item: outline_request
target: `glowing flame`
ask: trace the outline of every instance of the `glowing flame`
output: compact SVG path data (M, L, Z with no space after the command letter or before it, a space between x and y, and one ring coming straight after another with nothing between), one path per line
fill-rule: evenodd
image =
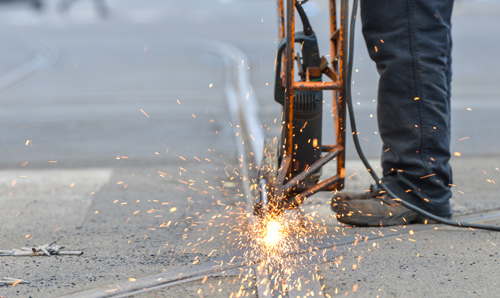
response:
M250 243L249 243L252 248L251 252L249 256L249 260L259 260L268 265L272 264L275 265L290 261L286 258L287 254L299 251L299 243L307 237L301 230L298 218L289 214L278 215L274 214L267 214L266 216L254 222L249 233Z
M282 224L277 220L273 219L268 222L268 223L265 228L265 236L263 240L264 245L268 248L273 248L277 246L283 238L283 229Z

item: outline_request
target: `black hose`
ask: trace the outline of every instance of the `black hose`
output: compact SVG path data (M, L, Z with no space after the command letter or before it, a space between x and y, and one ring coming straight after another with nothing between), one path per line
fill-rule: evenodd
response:
M495 226L469 223L450 220L437 216L422 209L410 203L400 199L397 195L388 188L377 175L367 159L361 147L357 133L356 124L352 100L351 86L352 78L354 43L354 39L355 23L357 15L358 4L358 0L353 0L353 6L352 10L349 36L348 53L348 59L345 82L345 98L348 110L351 128L354 144L359 157L370 174L376 183L383 190L394 200L399 202L404 206L422 215L439 223L452 226L458 227L489 230L496 231L500 231L500 226Z
M303 25L303 29L304 35L309 36L313 35L314 32L313 31L309 20L306 14L304 8L303 10L302 4L305 3L304 1L300 2L296 1L295 6L298 12L301 19L301 21Z

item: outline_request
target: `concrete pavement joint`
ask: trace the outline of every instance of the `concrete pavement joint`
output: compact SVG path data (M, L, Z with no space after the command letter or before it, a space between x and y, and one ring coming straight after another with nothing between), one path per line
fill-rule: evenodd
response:
M136 294L148 292L177 285L200 280L206 277L229 276L239 276L253 268L255 274L263 283L258 281L258 291L259 297L287 297L298 297L294 294L303 292L293 285L288 287L291 291L283 292L281 286L277 292L269 290L281 285L284 280L283 270L277 270L278 276L269 271L269 266L262 266L263 270L257 269L262 263L256 259L251 266L252 260L244 260L245 252L241 249L237 254L225 255L220 258L192 267L187 270L181 269L140 278L135 281L129 281L116 284L107 288L94 289L65 296L62 298L84 298L126 297ZM374 236L371 232L367 232L363 235L342 237L336 239L332 236L323 237L320 243L311 244L314 248L313 252L304 246L301 251L287 255L285 258L290 258L301 256L308 260L308 264L303 264L292 276L303 277L304 273L311 274L313 266L332 259L348 251L355 246L373 243L375 241L391 239L401 236L402 232L391 230ZM500 218L500 210L492 210L485 215L484 212L466 215L468 221L473 222L489 220ZM433 231L437 228L449 228L444 225L417 225L412 228L415 234L429 231ZM319 283L319 278L315 280Z

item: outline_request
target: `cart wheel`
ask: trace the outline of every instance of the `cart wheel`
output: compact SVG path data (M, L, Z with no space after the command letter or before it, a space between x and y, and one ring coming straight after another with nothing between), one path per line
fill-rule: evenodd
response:
M264 148L263 157L260 165L259 174L259 197L253 207L253 211L254 215L264 216L266 213L270 203L273 202L275 190L275 185L278 169L278 138L266 138L264 142Z

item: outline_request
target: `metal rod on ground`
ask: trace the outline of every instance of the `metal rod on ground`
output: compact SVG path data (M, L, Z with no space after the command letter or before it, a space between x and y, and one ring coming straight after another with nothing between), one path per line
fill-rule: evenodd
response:
M0 279L0 286L5 285L12 285L14 286L18 284L29 284L30 282L25 280L13 278L5 277Z
M45 245L29 247L22 247L19 249L4 250L0 250L0 256L39 256L43 255L47 256L56 255L72 255L79 256L83 254L83 251L68 251L62 250L66 246L56 245L51 245L56 243L53 241Z

